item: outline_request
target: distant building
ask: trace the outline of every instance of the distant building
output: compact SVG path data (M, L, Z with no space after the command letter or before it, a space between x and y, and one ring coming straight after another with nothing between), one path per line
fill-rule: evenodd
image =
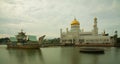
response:
M12 42L16 43L17 41L16 37L11 37L8 39Z
M26 35L25 31L24 33L23 30L20 31L22 32L17 33L19 34L15 36L17 37L11 37L9 38L10 42L17 43L30 43L33 42L31 43L37 42L37 37L32 35Z
M112 43L110 36L107 35L109 34L106 34L104 30L103 34L98 34L97 19L95 16L94 21L93 30L89 32L84 32L84 30L80 28L80 24L78 20L75 18L71 23L71 28L69 31L67 27L66 29L66 32L63 32L61 28L60 31L60 42L64 44L73 44L88 43Z

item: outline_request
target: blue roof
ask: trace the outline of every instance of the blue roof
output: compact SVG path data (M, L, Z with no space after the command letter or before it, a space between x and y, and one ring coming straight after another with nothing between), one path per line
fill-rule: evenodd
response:
M10 41L15 42L17 41L16 37L10 37L10 39L9 37Z
M32 35L28 35L28 39L31 41L37 41L37 37Z

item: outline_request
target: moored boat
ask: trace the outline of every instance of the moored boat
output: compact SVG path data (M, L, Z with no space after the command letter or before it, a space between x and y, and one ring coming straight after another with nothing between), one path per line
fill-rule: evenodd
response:
M24 33L22 29L21 32L17 33L19 34L15 36L17 37L12 38L14 37L9 38L9 41L7 45L7 48L11 48L24 49L39 49L41 45L41 43L43 40L45 36L46 35L41 36L39 39L39 41L37 41L36 36L29 36Z
M40 45L39 44L35 44L29 45L31 44L26 44L16 45L18 44L15 45L11 44L7 44L7 48L11 48L22 49L39 49L40 47Z
M87 47L83 48L80 48L80 52L86 53L99 54L103 54L104 53L104 49L100 48L95 48L97 47L94 48Z

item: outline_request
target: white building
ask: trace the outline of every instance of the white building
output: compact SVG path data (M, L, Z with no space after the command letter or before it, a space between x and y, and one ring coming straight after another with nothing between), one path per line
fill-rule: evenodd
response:
M84 30L80 28L80 24L78 20L76 19L74 19L71 23L71 28L69 31L67 27L66 29L66 32L62 32L62 29L60 29L60 42L64 44L73 44L88 43L111 43L110 36L108 36L105 34L105 30L103 34L98 34L97 19L95 16L94 21L93 30L92 30L89 32L84 32Z

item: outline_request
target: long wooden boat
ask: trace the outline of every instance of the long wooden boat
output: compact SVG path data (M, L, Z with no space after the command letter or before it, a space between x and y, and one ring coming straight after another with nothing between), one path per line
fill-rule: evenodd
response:
M18 35L16 35L16 40L14 40L13 42L11 41L13 39L9 40L9 42L8 41L7 48L16 48L16 49L39 49L41 45L41 43L42 43L43 39L44 39L45 35L44 35L39 38L39 41L36 41L32 38L30 39L30 38L27 37L27 35L25 35L25 33L21 30L21 32L18 33ZM32 40L31 39L32 39ZM32 41L33 40L33 41Z
M19 45L7 44L7 48L11 48L22 49L39 49L40 47L40 45L38 44L34 44L30 45L32 44L23 45Z
M83 48L80 48L80 52L86 53L99 54L103 54L104 53L104 49L100 48L92 48L87 47Z

